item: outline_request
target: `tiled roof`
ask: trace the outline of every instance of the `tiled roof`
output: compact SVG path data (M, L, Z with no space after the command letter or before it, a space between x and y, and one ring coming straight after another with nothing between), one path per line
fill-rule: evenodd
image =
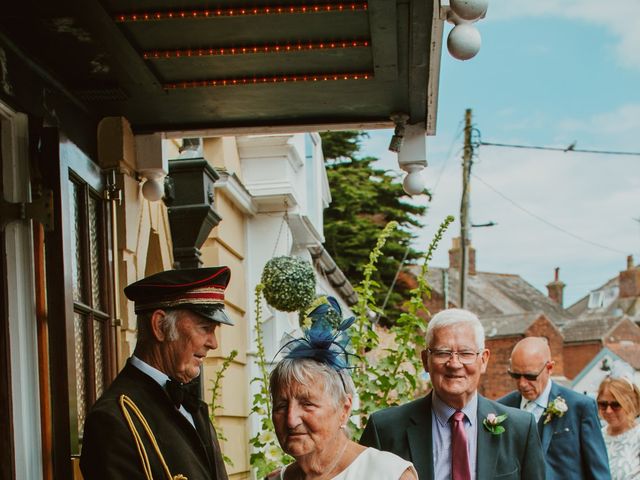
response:
M619 316L605 316L607 317L580 318L563 325L562 332L567 342L581 342L593 340L601 340L609 330L623 319Z
M468 276L468 297L467 308L475 312L480 318L488 329L495 327L500 335L507 331L513 334L522 333L540 314L544 314L551 322L560 327L572 319L572 315L564 310L555 302L531 285L518 275L483 272ZM449 286L449 300L454 304L459 304L459 273L457 269L431 268L427 274L427 279L434 292L443 295L443 272L447 273ZM412 272L417 275L420 271L419 267L412 267Z
M609 344L606 346L636 370L640 370L640 345L635 343L627 342L621 342L623 343Z
M619 298L617 289L619 286L619 275L616 275L601 286L588 294L566 309L577 318L599 318L605 316L618 316L627 315L637 322L640 322L640 297L624 298ZM610 300L604 303L603 307L593 308L589 308L589 300L593 292L600 292L610 295Z
M527 329L537 318L543 314L542 312L533 312L529 313L512 314L492 316L481 316L480 319L485 331L487 338L505 337L523 334Z

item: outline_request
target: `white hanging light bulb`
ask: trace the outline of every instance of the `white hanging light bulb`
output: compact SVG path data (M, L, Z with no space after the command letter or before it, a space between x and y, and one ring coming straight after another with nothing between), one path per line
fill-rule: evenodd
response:
M486 13L488 6L488 0L450 0L450 6L457 16L465 20L475 20L480 18Z
M447 46L450 54L455 58L459 60L467 60L472 58L479 52L481 45L481 37L479 32L471 23L460 23L453 28L448 35Z

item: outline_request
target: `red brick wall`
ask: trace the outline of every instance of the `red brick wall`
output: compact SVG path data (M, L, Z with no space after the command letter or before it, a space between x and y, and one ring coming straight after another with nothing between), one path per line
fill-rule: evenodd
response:
M491 355L486 373L482 380L479 390L482 395L492 399L499 398L515 389L515 383L507 374L511 353L517 342L527 336L536 336L548 338L551 351L552 359L556 361L554 374L562 376L564 368L563 347L563 337L557 328L550 322L546 316L542 315L536 319L522 335L491 339L487 339L486 346L491 350Z
M576 344L565 344L564 349L564 374L569 379L574 379L590 361L599 353L602 348L602 344L598 341Z
M621 272L619 276L619 294L620 298L630 298L640 296L640 269L636 268L632 268Z
M525 332L525 336L532 336L543 337L548 340L551 353L551 357L555 362L553 374L559 376L564 375L564 354L563 349L564 343L564 339L561 333L545 315L540 315L530 326Z
M491 354L486 372L481 379L479 390L481 394L491 399L496 399L513 390L514 388L513 382L507 373L511 352L516 343L523 337L521 336L515 336L492 339L487 339L485 343Z
M432 292L432 296L428 299L426 298L422 301L431 314L432 316L444 309L444 297L436 292ZM449 302L449 307L456 307L450 302Z

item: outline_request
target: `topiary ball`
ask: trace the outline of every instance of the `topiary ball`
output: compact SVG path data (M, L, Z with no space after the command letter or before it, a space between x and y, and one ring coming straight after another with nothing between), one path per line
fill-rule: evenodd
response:
M307 307L315 297L316 284L314 271L310 263L298 257L282 256L270 259L265 265L262 274L261 281L264 286L263 293L266 302L272 307L278 310L288 312L298 311Z

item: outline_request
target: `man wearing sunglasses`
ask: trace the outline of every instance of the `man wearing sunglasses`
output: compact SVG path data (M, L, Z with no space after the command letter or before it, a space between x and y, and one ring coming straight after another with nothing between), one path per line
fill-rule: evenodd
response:
M508 374L513 378L517 390L498 400L502 404L526 410L533 414L537 422L545 458L547 479L578 480L588 479L611 480L606 449L600 427L596 405L593 399L557 384L550 379L554 366L547 340L541 337L527 337L517 343L512 352Z

